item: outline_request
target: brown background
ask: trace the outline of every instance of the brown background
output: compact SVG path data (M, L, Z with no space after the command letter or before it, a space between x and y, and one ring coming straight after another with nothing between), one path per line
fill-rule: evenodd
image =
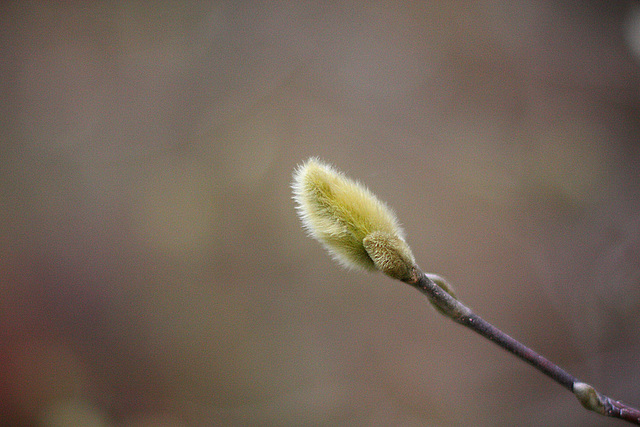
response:
M585 411L571 394L507 353L438 315L416 291L379 275L350 272L336 266L317 243L305 236L294 213L289 185L294 166L314 154L363 182L397 211L420 266L448 277L461 299L479 314L607 394L640 406L640 145L640 9L635 2L313 2L285 2L101 2L7 2L0 6L1 143L0 153L0 425L45 425L67 419L72 425L475 426L621 425Z

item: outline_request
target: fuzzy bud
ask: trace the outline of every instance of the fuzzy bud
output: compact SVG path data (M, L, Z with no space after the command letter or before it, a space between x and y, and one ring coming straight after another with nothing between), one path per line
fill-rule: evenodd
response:
M311 158L296 169L292 186L298 212L304 227L311 236L323 244L330 254L344 266L369 270L379 270L392 277L402 280L407 279L413 269L415 262L409 246L405 242L402 231L394 214L386 205L375 197L368 189L315 158Z

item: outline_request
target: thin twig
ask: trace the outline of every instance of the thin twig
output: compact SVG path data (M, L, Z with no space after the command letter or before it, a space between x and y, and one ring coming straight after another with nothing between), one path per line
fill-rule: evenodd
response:
M609 417L618 418L635 424L640 425L640 410L614 400L597 392L592 386L579 380L555 364L500 330L474 313L470 309L441 287L417 267L414 267L414 273L404 282L414 287L427 296L432 304L442 313L456 322L467 327L528 363L573 393L584 407L588 409Z

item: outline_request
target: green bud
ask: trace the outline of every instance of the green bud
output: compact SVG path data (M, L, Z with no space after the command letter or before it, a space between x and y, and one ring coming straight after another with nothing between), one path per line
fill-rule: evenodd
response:
M322 243L331 255L344 266L368 270L379 270L392 277L402 280L407 279L411 273L415 264L414 257L404 239L401 227L392 211L366 188L357 182L350 179L330 166L322 163L315 158L311 158L296 169L292 186L299 216L309 235Z
M593 386L582 382L575 382L573 385L573 392L583 406L588 409L601 414L605 414L605 408L602 396L595 390Z

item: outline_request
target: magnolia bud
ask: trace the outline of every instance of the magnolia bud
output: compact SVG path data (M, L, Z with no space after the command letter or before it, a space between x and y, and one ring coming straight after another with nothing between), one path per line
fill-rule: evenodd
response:
M415 263L411 250L404 239L402 231L394 214L386 205L375 197L368 189L315 158L311 158L296 169L292 186L299 216L309 235L321 242L332 256L343 265L348 267L371 270L379 270L392 277L402 280L407 279L413 270Z

